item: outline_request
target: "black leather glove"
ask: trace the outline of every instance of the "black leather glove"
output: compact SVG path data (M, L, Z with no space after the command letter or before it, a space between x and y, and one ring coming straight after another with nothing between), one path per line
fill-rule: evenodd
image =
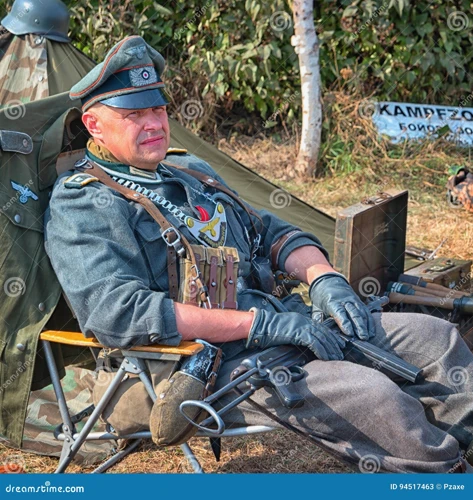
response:
M353 336L355 335L363 341L375 336L375 324L371 313L356 294L343 276L335 273L327 273L316 278L310 286L309 293L312 303L312 316L315 321L320 320L320 310L327 316L333 317L339 327L346 335Z
M250 331L246 346L264 348L280 345L289 344L306 347L312 350L318 359L325 360L342 360L344 356L341 349L345 346L345 341L340 335L336 335L324 325L315 323L301 314L292 312L278 313L252 308L255 315Z

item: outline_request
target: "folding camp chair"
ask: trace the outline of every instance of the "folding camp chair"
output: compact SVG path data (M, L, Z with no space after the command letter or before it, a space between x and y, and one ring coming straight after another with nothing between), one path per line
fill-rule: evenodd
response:
M138 375L153 403L157 397L144 364L145 359L168 361L179 361L182 357L197 354L203 347L200 343L183 341L178 347L173 347L161 345L153 345L129 348L129 350L122 350L123 360L111 383L96 406L91 406L77 415L71 415L67 406L65 396L62 388L56 363L52 352L51 343L57 343L94 349L100 349L105 348L94 338L86 338L81 333L49 330L41 332L40 339L44 349L45 357L58 403L62 422L56 429L54 433L55 438L63 443L62 451L56 473L65 472L67 468L85 441L96 440L115 440L124 439L130 441L129 445L108 459L92 472L99 473L104 472L138 447L142 440L151 438L151 431L142 431L126 435L119 435L112 429L108 432L91 432L107 404L115 393L126 374L133 374ZM197 437L233 437L274 431L275 427L255 425L224 430L218 434L199 431ZM203 469L188 444L184 443L180 447L195 473L202 473ZM87 418L81 432L76 431L75 424Z

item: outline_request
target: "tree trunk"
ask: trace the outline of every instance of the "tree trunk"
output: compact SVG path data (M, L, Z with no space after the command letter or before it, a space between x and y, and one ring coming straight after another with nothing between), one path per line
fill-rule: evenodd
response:
M322 108L320 90L319 44L315 29L313 17L313 0L293 0L294 33L290 43L295 47L295 51L299 58L301 81L302 109L303 110L301 143L293 174L303 177L313 176L316 172L317 162L320 147L322 123Z

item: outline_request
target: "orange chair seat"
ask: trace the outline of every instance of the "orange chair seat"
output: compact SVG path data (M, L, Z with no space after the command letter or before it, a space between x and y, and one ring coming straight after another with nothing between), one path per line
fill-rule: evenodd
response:
M94 347L101 348L105 347L94 337L85 337L82 333L74 332L49 330L41 332L40 340L82 347ZM175 354L183 356L190 356L199 352L203 349L203 345L192 341L184 341L178 346L169 346L156 344L145 346L138 346L126 349L132 351L136 351L165 354Z

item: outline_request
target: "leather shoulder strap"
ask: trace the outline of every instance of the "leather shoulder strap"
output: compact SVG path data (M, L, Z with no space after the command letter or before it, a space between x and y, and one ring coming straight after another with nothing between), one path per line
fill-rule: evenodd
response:
M143 195L121 185L115 181L94 162L90 159L77 169L83 170L90 174L94 175L100 182L118 192L125 197L130 200L141 204L149 214L159 225L161 229L161 234L167 245L167 262L169 285L169 293L172 300L177 301L179 285L177 269L177 255L181 256L187 252L196 273L196 283L201 294L204 303L207 297L206 288L202 281L193 250L189 242L163 215L153 202Z

